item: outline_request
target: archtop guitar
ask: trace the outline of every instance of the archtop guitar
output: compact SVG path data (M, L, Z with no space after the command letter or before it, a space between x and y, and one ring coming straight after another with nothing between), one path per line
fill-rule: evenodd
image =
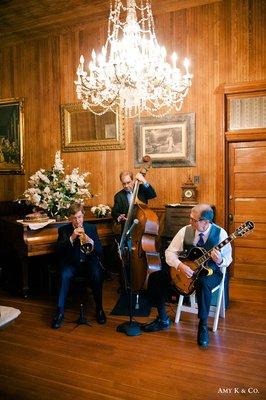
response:
M209 267L207 266L207 262L211 257L211 253L214 249L219 250L223 248L227 244L231 242L238 237L242 237L250 231L254 229L254 223L251 221L247 221L243 224L237 228L235 232L231 234L225 239L217 245L208 251L203 248L197 247L192 248L189 252L183 252L178 255L179 259L185 264L189 266L194 272L191 278L189 278L181 271L173 267L170 267L170 274L172 282L180 294L185 295L189 295L193 293L195 289L195 284L199 276L206 275L211 275L214 271Z

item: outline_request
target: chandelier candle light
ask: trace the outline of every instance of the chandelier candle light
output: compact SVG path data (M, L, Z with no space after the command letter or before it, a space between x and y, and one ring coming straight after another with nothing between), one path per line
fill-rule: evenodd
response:
M83 108L88 109L97 115L101 115L108 111L118 113L122 112L126 117L134 117L144 112L159 117L166 115L172 110L179 111L188 92L193 75L189 73L189 59L185 59L182 67L177 65L177 55L173 52L171 64L166 61L167 54L165 48L160 46L156 37L150 1L139 1L138 7L135 0L127 0L125 6L121 0L115 0L114 9L110 6L110 14L108 24L108 37L99 56L92 50L92 59L88 66L88 73L84 68L85 58L81 55L77 73L76 90L78 99L82 101Z

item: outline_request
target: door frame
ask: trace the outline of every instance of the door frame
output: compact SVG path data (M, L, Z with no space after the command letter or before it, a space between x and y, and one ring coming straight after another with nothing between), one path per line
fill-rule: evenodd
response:
M218 224L222 226L227 230L229 229L228 217L229 211L229 143L233 142L256 141L266 140L266 128L246 129L231 131L227 130L228 114L227 104L228 96L235 94L241 98L247 94L251 94L251 96L261 96L266 94L266 80L263 81L228 84L221 85L215 90L216 98L216 119L217 123L216 130L217 134L216 147L216 153L217 157L216 162L216 199L215 203L216 211L216 219Z

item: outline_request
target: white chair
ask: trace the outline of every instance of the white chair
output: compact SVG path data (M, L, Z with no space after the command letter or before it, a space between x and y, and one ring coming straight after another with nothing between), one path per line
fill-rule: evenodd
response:
M0 326L1 328L18 317L21 313L21 311L12 307L0 306Z
M216 292L218 293L216 305L212 305L210 308L209 316L214 317L213 326L213 332L217 331L219 316L225 319L225 306L224 285L226 273L226 267L221 268L223 275L221 283L212 290L212 294ZM177 308L175 319L175 323L178 324L180 319L181 311L197 314L198 312L198 306L196 300L195 292L190 295L190 306L183 305L184 296L180 295L178 303Z

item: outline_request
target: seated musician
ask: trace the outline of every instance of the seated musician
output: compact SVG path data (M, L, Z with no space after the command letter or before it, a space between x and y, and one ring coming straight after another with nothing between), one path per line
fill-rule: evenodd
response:
M114 197L114 205L112 209L112 216L115 220L116 223L121 223L125 222L127 215L134 188L135 182L133 178L133 173L129 171L122 171L119 176L123 187L123 189L116 193ZM156 197L156 193L152 186L148 183L144 176L140 172L136 174L135 179L141 183L139 187L138 194L138 199L147 205L148 200Z
M102 324L106 323L106 317L102 305L102 291L104 275L103 267L101 262L102 252L102 247L97 233L96 226L90 223L84 222L84 211L82 206L78 204L73 204L69 210L69 224L64 225L59 228L58 233L57 247L60 263L61 285L58 298L57 308L57 312L52 322L52 329L58 329L62 324L64 316L65 303L69 288L71 279L76 275L83 274L81 275L87 277L92 290L93 295L96 306L96 318L98 323Z
M200 204L193 207L190 214L190 224L179 230L168 247L165 252L167 264L179 270L188 277L192 277L194 272L187 264L178 257L178 253L184 250L188 251L195 246L210 250L222 241L228 237L226 231L222 228L213 223L213 210L208 204ZM195 282L196 295L198 306L198 315L199 321L198 328L197 341L199 346L204 348L208 347L209 341L208 327L207 322L211 303L212 293L212 289L218 285L221 281L222 277L221 267L228 267L232 261L232 250L230 244L227 244L219 251L215 249L211 251L211 258L208 262L208 266L214 271L211 275L200 276ZM171 323L166 311L165 299L167 298L168 291L173 289L169 277L169 271L162 270L149 275L148 292L153 305L156 305L158 312L158 316L155 320L148 324L143 325L142 328L145 332L153 332L167 329Z

